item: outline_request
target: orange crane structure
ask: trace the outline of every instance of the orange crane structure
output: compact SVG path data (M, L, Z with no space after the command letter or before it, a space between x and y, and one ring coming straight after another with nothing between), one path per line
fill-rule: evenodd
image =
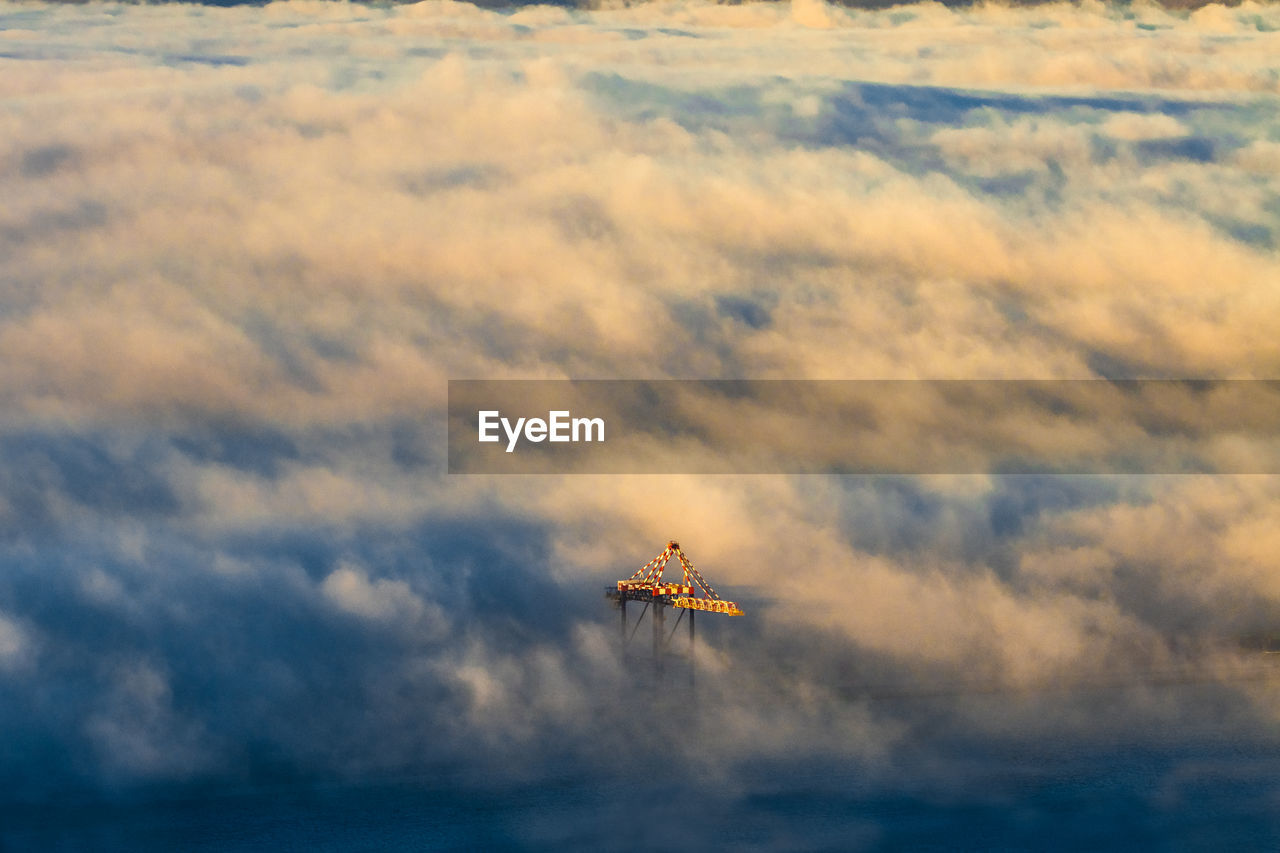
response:
M663 659L670 637L665 634L663 609L668 606L682 610L671 633L678 629L679 622L687 613L690 660L690 673L692 678L692 654L694 639L694 616L697 611L713 612L731 615L742 615L743 611L732 601L723 600L692 564L675 540L671 540L660 554L626 579L617 581L616 587L606 587L605 595L614 601L620 612L621 637L624 651L643 618L646 610L652 609L654 671L661 677L663 670ZM664 582L663 575L672 556L677 558L684 571L680 583ZM643 602L645 607L636 621L635 629L628 632L627 601Z

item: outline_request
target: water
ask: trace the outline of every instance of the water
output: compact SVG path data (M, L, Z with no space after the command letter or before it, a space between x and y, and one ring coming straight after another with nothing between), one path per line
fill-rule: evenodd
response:
M625 755L614 774L559 775L549 766L546 778L510 784L453 784L441 777L161 793L121 795L24 806L12 804L0 810L2 848L7 853L30 851L261 851L657 849L794 850L1119 850L1266 850L1280 845L1280 752L1275 747L1230 738L1159 746L1044 744L1016 747L956 741L898 757L873 769L819 759L763 761L741 767L721 783L643 772L628 774Z

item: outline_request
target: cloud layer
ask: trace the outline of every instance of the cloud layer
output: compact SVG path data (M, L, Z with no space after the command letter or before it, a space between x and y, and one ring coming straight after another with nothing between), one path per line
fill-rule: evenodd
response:
M1278 7L1251 3L1187 12L1090 4L952 9L928 3L870 12L799 0L789 5L674 2L586 12L541 6L493 12L449 1L388 8L297 1L253 7L0 5L0 561L0 707L10 744L0 754L0 778L29 799L67 788L428 773L536 778L551 764L604 773L597 744L619 732L685 743L687 768L731 797L762 783L743 767L822 753L891 786L956 776L942 751L904 771L941 733L980 742L1213 728L1225 719L1253 738L1275 737L1274 694L1237 641L1273 630L1280 608L1273 568L1280 490L1275 477L1048 478L452 477L444 474L447 378L1273 378L1280 367L1280 135L1276 135ZM628 575L673 536L747 617L699 621L700 716L653 705L620 661L601 585ZM1149 687L1122 690L1102 721L1092 692L1045 695L1045 684L1164 683L1222 679L1220 700ZM884 701L916 691L953 696L943 706Z

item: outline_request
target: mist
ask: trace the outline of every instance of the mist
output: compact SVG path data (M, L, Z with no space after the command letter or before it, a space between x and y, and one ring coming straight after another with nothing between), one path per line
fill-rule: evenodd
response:
M1149 4L857 8L814 1L727 5L680 0L586 10L548 6L490 9L448 1L388 6L292 1L253 6L0 3L0 772L10 847L252 849L255 839L297 844L261 799L298 797L304 824L369 796L408 813L385 844L508 847L842 849L937 841L896 832L907 816L976 815L970 846L1022 844L1052 822L1059 781L1073 773L1107 787L1106 764L1131 760L1130 786L1068 828L1067 845L1109 825L1140 841L1190 837L1212 821L1241 843L1274 837L1275 682L1259 649L1280 619L1280 481L1274 475L498 476L445 474L448 378L821 379L1271 379L1280 367L1280 131L1276 127L1279 6L1253 3L1180 10ZM694 693L678 655L665 688L652 682L646 621L624 656L604 588L641 567L673 537L744 617L699 616ZM698 828L654 824L623 838L606 829L672 791L705 816ZM201 803L218 796L250 826L243 837L217 836ZM152 823L153 803L185 803L198 834ZM349 818L321 846L370 843ZM109 810L67 829L67 803ZM715 456L714 430L674 455Z

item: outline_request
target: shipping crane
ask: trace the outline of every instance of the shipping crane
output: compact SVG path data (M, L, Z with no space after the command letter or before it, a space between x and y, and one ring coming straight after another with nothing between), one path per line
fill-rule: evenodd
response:
M672 630L672 636L687 612L689 623L688 637L691 681L693 676L694 614L698 611L721 613L728 615L742 615L743 611L732 601L723 600L692 564L675 540L671 540L660 554L626 579L617 581L616 587L606 587L605 596L615 601L619 609L621 636L624 652L646 611L652 609L654 668L660 678L663 671L663 659L670 636L664 634L664 607L669 606L681 609L680 616ZM680 583L664 582L663 576L669 561L675 555L684 571ZM643 602L644 606L634 630L629 632L626 605L629 600Z

